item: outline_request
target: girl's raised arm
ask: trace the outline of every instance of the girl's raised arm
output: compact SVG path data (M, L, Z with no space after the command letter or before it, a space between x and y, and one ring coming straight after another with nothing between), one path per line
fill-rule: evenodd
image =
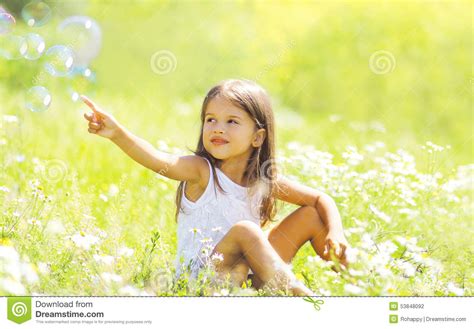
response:
M89 132L109 139L122 149L128 155L134 160L144 166L166 177L180 181L187 181L200 182L203 176L204 171L208 168L207 162L201 157L193 155L183 156L179 156L163 152L157 150L148 142L134 135L124 127L110 114L104 111L96 104L85 96L81 96L85 104L91 108L93 113L83 115L89 122Z

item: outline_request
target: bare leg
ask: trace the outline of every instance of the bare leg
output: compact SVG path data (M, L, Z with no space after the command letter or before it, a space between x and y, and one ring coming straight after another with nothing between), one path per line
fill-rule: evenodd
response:
M234 225L224 237L216 246L213 253L219 253L223 255L223 261L215 262L216 271L224 276L228 273L235 273L230 275L237 280L246 279L248 269L247 264L263 283L271 283L284 290L287 284L289 290L295 295L314 295L314 293L295 278L294 274L290 271L270 243L259 226L253 222L247 221L241 221ZM235 266L239 267L237 271L233 270Z
M325 260L329 260L329 257L324 255L324 245L328 231L317 211L314 207L306 206L302 206L291 213L271 230L268 235L268 239L272 246L276 251L285 263L290 263L298 251L309 240L313 248L318 255ZM256 274L251 277L253 285L258 288L262 285L262 281ZM347 267L347 262L344 257L340 262Z

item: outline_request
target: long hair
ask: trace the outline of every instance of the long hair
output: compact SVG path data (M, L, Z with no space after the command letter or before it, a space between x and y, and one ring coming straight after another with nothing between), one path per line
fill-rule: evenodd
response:
M221 191L225 193L218 180L215 168L220 168L221 160L215 158L205 149L203 141L203 132L204 120L207 106L211 100L219 96L229 101L236 106L247 112L254 121L258 129L262 128L266 130L265 138L261 146L254 148L249 158L243 177L247 181L252 193L259 192L262 198L259 207L260 223L261 227L265 226L267 222L272 220L276 212L276 201L274 197L274 192L277 187L276 185L277 169L275 163L275 151L274 118L271 104L269 96L263 88L253 81L241 79L229 79L221 82L209 90L203 102L200 115L201 121L200 135L196 149L193 153L198 156L204 157L210 162L215 183ZM183 192L184 182L180 182L176 195L176 213L175 217L177 221L179 211L182 210L181 201Z

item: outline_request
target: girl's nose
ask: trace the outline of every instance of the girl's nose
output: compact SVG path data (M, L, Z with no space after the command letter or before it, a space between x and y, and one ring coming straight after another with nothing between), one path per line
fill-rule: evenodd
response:
M216 125L214 128L214 133L224 133L224 129L219 125Z

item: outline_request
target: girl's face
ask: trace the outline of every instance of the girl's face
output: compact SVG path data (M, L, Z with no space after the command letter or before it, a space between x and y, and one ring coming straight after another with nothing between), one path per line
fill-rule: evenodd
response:
M217 96L209 102L205 111L205 116L203 126L203 144L206 150L215 158L221 160L226 160L230 158L239 158L246 155L250 156L253 147L257 147L262 144L265 136L265 129L257 129L256 124L250 115L244 110L238 107L222 97Z

